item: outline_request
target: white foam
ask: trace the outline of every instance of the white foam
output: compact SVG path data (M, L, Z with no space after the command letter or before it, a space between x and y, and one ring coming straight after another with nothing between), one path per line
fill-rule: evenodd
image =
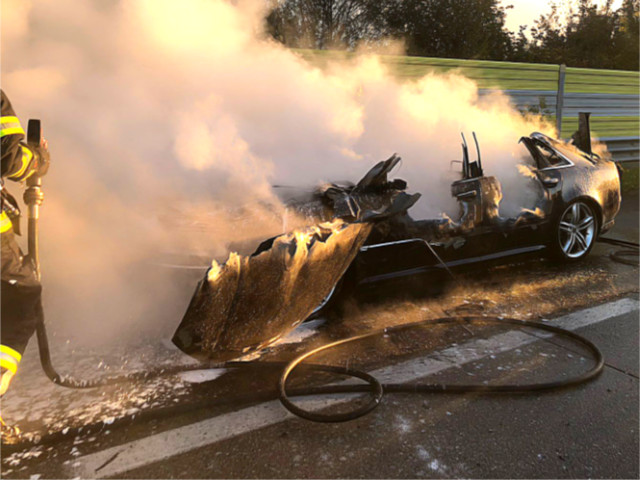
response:
M228 371L225 369L206 369L204 370L199 370L184 372L180 373L179 376L182 380L188 383L201 383L211 381L217 379Z

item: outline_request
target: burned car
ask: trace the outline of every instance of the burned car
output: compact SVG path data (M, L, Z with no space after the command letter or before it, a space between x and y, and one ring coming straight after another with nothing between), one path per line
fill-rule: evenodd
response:
M214 261L201 281L173 338L173 343L186 353L198 358L203 356L221 361L233 359L258 351L271 344L305 320L329 295L353 262L376 224L405 213L420 199L420 194L409 195L403 191L407 184L401 181L389 182L386 175L398 164L399 157L393 157L374 166L358 183L347 188L333 186L313 194L310 202L304 204L313 211L309 223L262 242L253 254L245 255L232 252L223 265Z
M590 252L598 235L611 228L620 206L620 179L616 164L591 152L588 116L583 115L572 145L537 132L520 139L531 158L532 176L538 187L534 208L523 209L515 216L500 216L502 189L497 177L484 175L478 142L474 134L477 158L471 162L464 135L460 176L450 187L459 208L458 218L412 219L410 211L420 197L420 193L406 194L406 181L388 179L388 175L401 160L396 155L375 165L358 183L328 184L289 201L286 208L301 222L298 229L285 228L285 233L264 241L250 255L232 253L223 265L214 262L201 282L173 339L174 343L186 353L224 360L240 357L268 346L306 319L326 312L339 296L338 291L363 290L380 283L425 274L433 278L457 268L520 255L546 252L565 261L578 261Z
M515 256L532 255L547 255L565 262L576 262L589 254L598 236L612 228L621 203L619 172L615 163L592 152L587 114L580 117L580 130L574 135L572 144L536 132L520 139L531 157L533 180L538 185L535 205L513 217L503 217L498 213L503 190L498 179L484 174L479 147L476 161L470 161L467 144L463 142L463 155L460 178L451 184L451 193L459 205L458 219L442 218L430 220L413 220L409 211L376 224L342 281L313 313L320 314L331 305L332 297L344 286L361 291L380 283L407 277L423 275L434 278L439 273L490 261L499 262Z

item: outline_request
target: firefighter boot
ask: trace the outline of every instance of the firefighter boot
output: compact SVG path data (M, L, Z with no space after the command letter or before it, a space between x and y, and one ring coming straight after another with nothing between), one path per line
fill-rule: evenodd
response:
M1 444L5 445L17 443L20 441L21 435L20 428L12 426L6 424L0 416L1 440Z
M20 438L20 430L16 427L11 426L6 424L0 413L0 426L1 440L2 444L6 444L17 443ZM0 398L5 394L14 375L10 370L3 368L0 379Z

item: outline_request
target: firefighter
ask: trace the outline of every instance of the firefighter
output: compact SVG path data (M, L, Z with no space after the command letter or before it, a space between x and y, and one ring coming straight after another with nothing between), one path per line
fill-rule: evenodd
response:
M0 215L1 265L1 282L0 301L1 305L0 346L0 397L5 394L17 370L23 353L31 336L33 335L41 306L41 285L36 275L34 266L22 253L15 236L20 234L19 209L14 197L7 192L4 183L6 179L18 182L23 182L32 175L44 176L49 166L49 154L47 142L43 139L39 146L33 147L24 143L25 133L4 91L0 90L1 98L0 138L1 144L1 201L2 209ZM26 190L30 197L25 194L25 202L42 203L42 193ZM11 427L7 427L0 416L3 438L8 432L16 432Z

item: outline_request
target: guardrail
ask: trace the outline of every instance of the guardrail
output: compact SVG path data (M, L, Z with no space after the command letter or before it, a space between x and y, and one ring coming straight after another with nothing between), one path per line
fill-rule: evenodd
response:
M579 112L588 111L594 116L639 116L640 95L620 94L580 93L564 93L562 111L562 117L577 117ZM557 92L553 90L504 90L512 99L514 104L520 109L539 108L542 114L554 115L558 114ZM480 89L479 94L488 94L494 91L490 89Z
M610 137L598 139L606 144L609 151L612 155L614 161L623 163L626 162L638 162L640 158L640 137Z
M415 57L386 56L382 59L398 76L406 78L418 78L430 70L440 72L453 71L473 79L479 86L481 95L501 90L511 97L518 110L541 114L554 122L561 138L569 138L577 128L578 112L591 112L592 135L605 143L616 162L640 162L640 97L639 93L640 72L573 68L557 65Z
M556 123L561 129L561 136L568 139L577 128L577 118L579 112L590 112L592 116L592 132L594 137L607 144L608 149L616 162L640 162L640 135L627 135L637 129L640 124L640 95L620 94L574 93L565 93L563 105L558 110L557 97L557 92L549 90L504 90L504 93L510 96L514 105L521 111L533 111L556 120L558 112L562 114L563 122ZM487 95L495 91L490 89L480 89L479 95Z

